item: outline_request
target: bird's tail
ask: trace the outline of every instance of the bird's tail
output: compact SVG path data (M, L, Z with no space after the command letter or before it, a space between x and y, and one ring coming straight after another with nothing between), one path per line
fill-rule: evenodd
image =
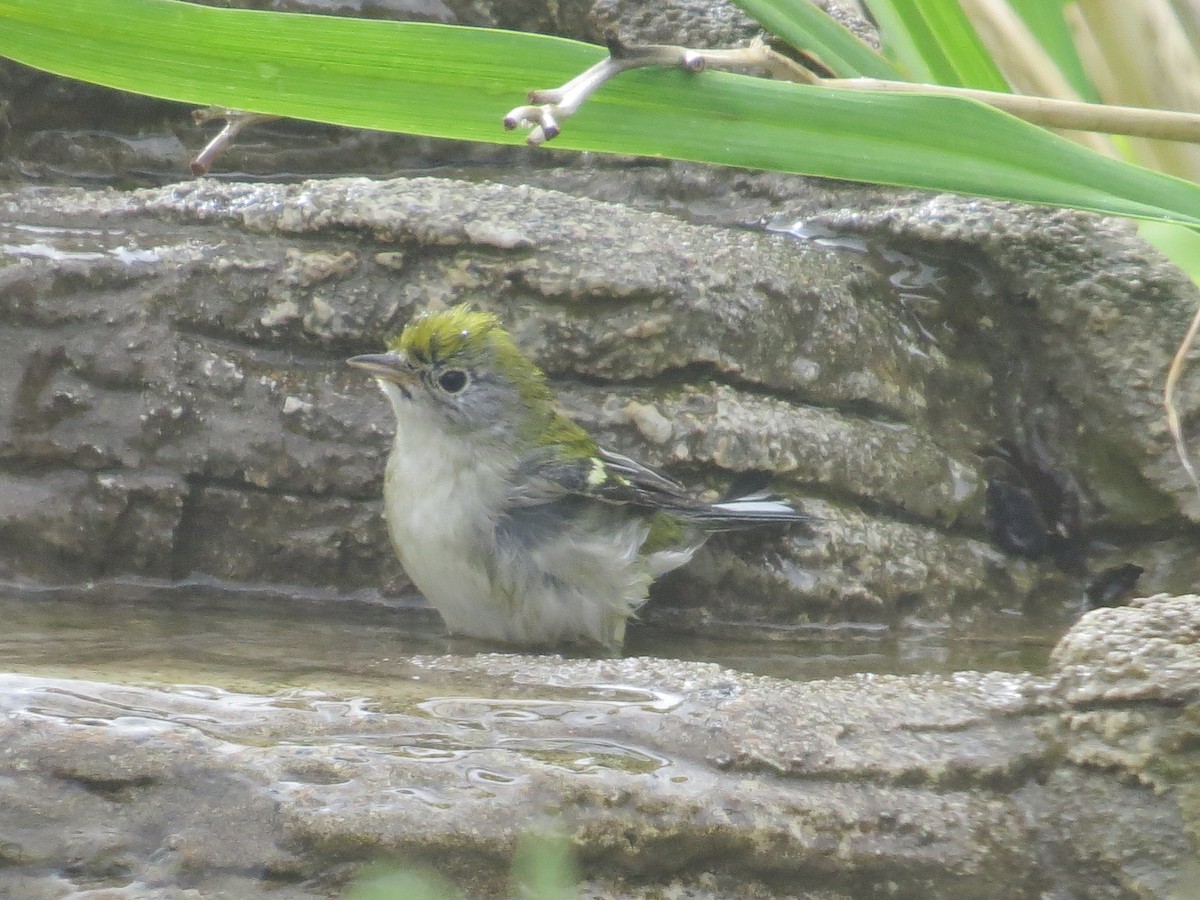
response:
M799 509L791 503L764 491L753 493L720 501L709 506L706 510L695 516L695 520L707 530L715 531L732 530L770 524L783 524L801 522L810 522L817 518Z

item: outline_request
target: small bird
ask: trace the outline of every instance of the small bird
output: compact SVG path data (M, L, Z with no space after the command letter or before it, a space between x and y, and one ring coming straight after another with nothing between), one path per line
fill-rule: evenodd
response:
M374 376L393 408L398 422L383 481L385 517L396 553L412 582L440 613L451 633L529 647L588 642L615 651L622 645L627 621L646 600L651 581L686 563L711 532L812 519L786 502L758 493L710 504L688 495L681 484L621 454L601 448L584 429L558 411L544 374L519 350L496 316L464 305L419 316L387 344L388 352L351 357L347 363Z

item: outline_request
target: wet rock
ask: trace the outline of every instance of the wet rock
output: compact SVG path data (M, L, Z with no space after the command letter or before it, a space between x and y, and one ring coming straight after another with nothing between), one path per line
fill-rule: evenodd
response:
M1059 675L1059 688L1069 703L1083 707L1091 705L1125 707L1140 700L1188 704L1200 700L1200 598L1194 595L1171 597L1157 595L1121 608L1095 610L1085 615L1057 646L1051 660ZM1146 679L1145 672L1154 671L1155 679Z
M194 685L170 688L16 675L2 676L0 846L6 847L0 886L168 890L185 883L201 897L269 889L284 897L324 896L377 858L430 866L466 885L474 896L503 893L509 857L523 832L549 826L566 832L590 890L614 897L639 897L668 886L732 897L792 897L797 883L818 896L982 897L1177 897L1200 862L1195 799L1197 597L1144 599L1136 607L1090 613L1059 645L1051 677L965 672L947 676L867 676L799 683L742 674L708 664L642 658L600 661L506 655L438 656L375 661L369 697L300 686L267 696Z
M1200 654L1200 596L1159 596L1138 600L1128 607L1095 610L1085 615L1057 646L1051 659L1060 711L1044 732L1055 753L1061 753L1074 766L1059 773L1050 786L1061 801L1049 814L1049 828L1078 825L1072 840L1057 839L1056 843L1067 860L1099 859L1122 862L1126 869L1120 887L1141 896L1186 896L1193 889L1200 866ZM1114 803L1113 819L1107 821L1093 813ZM1094 896L1124 896L1112 887ZM1098 772L1106 773L1104 780L1089 777ZM1165 860L1181 860L1173 866Z
M1079 422L1079 407L1013 392L1025 382L1007 379L963 342L917 330L886 274L864 264L862 251L784 234L725 229L530 187L418 179L383 182L345 179L289 185L193 183L128 193L57 190L21 191L3 197L8 265L0 276L1 372L10 389L0 395L0 462L17 491L0 555L14 572L42 573L58 551L75 577L125 573L217 576L356 588L400 579L376 516L391 414L377 391L343 366L344 357L377 348L418 309L466 301L497 311L560 389L563 406L609 445L668 468L700 489L720 494L741 472L769 471L776 487L827 519L811 539L796 533L714 541L694 566L663 585L645 615L694 630L722 620L786 627L849 619L890 624L909 614L932 620L970 609L1021 608L1048 594L1066 612L1084 586L1064 587L1049 563L1012 562L986 542L979 449L1007 439L1031 403L1052 423ZM1160 434L1157 456L1107 454L1109 470L1146 472L1126 484L1104 481L1104 508L1115 518L1114 491L1138 495L1152 482L1168 443ZM1074 430L1070 440L1039 439L1039 457L1080 474L1093 514L1101 499ZM1110 400L1109 437L1140 418L1159 387L1150 379ZM99 480L167 476L174 493L123 500ZM1026 211L1031 224L1045 218L1084 254L1088 217ZM1189 291L1138 253L1163 304L1182 309ZM56 504L21 504L19 497L46 490L58 473L73 484ZM1031 309L1016 303L1012 328L1030 326ZM866 229L870 212L831 217ZM895 228L893 211L878 211L879 228ZM1160 520L1175 496L1159 491ZM928 228L914 218L913 232L928 241ZM942 200L942 220L960 207ZM1147 565L1150 588L1165 583Z
M1031 218L1017 205L913 195L889 208L815 214L808 223L859 236L887 234L918 248L923 244L959 248L994 285L987 307L965 303L958 312L969 320L960 325L978 338L981 350L1007 362L1004 367L991 366L1007 386L1008 401L997 412L1008 421L1009 435L1027 448L1043 442L1054 448L1055 464L1073 471L1091 493L1091 510L1128 523L1146 524L1179 509L1192 519L1200 517L1200 500L1180 465L1166 430L1159 394L1176 342L1164 335L1184 333L1190 320L1193 291L1183 273L1133 238L1134 224L1114 219L1101 220L1071 211L1045 211ZM1197 404L1195 387L1181 387L1182 418L1194 413ZM1184 380L1198 382L1200 375L1191 371Z
M9 573L56 583L132 571L163 578L173 574L172 562L186 487L176 473L161 471L120 471L101 475L69 470L17 476L0 473L0 539L4 547L2 567Z
M220 572L222 577L241 582L309 585L335 583L342 589L378 588L395 575L395 560L387 541L386 529L375 505L343 497L327 499L312 496L249 491L211 486L196 486L189 495L186 520L180 527L173 574L177 577L188 574ZM240 523L236 529L229 528L231 522Z
M141 194L46 193L43 212L103 227L65 231L55 252L87 276L84 289L63 292L58 308L76 310L52 343L54 357L15 351L10 357L32 428L15 428L7 444L13 456L70 464L86 445L100 444L104 467L169 466L190 488L171 557L176 575L196 570L244 581L251 576L336 584L388 577L384 536L363 526L378 509L379 474L391 417L374 390L341 367L342 356L376 346L418 308L467 300L498 309L545 368L603 379L658 378L689 369L760 386L763 399L733 388L627 391L576 395L575 412L592 426L622 425L635 447L647 439L624 412L631 402L649 401L670 413L672 436L652 433L649 461L734 472L760 468L830 486L839 495L863 494L917 517L945 523L959 518L977 493L966 458L926 442L927 457L918 463L919 434L857 416L844 419L786 395L835 406L851 396L900 418L917 415L927 404L918 385L945 364L889 345L887 309L866 310L840 285L849 275L830 253L801 251L782 237L727 233L546 192L420 180L387 184L347 181L279 187L201 183ZM92 395L95 412L59 417L45 400L53 373ZM31 254L26 243L13 251L41 294L57 289L59 259ZM329 228L360 233L365 243L337 238L329 249L296 246ZM380 266L371 249L426 246L428 253ZM131 230L157 249L121 268ZM493 227L521 231L523 241L496 246ZM875 580L883 614L894 596L885 578ZM748 337L764 319L780 323L763 341ZM836 331L854 305L855 338ZM854 342L879 348L865 357L848 353ZM900 453L910 459L904 470L880 461ZM659 232L631 247L625 234ZM798 351L821 379L794 364ZM906 373L899 390L889 379L902 368ZM163 226L157 234L141 233L149 221Z

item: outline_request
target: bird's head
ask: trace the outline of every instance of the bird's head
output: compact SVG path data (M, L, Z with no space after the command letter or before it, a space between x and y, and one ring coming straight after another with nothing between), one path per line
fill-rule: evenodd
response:
M535 440L547 417L553 416L551 396L542 372L520 352L495 315L462 305L444 311L428 312L411 321L400 334L387 341L388 352L351 357L347 363L374 376L391 401L399 419L409 415L425 415L456 436L511 443L518 440Z

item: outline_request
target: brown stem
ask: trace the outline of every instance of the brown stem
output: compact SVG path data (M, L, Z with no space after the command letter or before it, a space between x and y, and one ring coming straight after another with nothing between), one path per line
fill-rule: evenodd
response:
M610 79L627 70L646 67L677 67L696 73L710 66L720 70L750 71L786 80L813 83L818 79L802 67L772 50L760 41L755 41L748 48L720 50L696 50L670 45L653 45L626 47L614 38L609 38L610 55L558 88L532 91L528 96L529 104L515 108L504 117L503 123L506 131L522 126L532 129L526 143L536 146L553 139L561 132L561 123L575 113L586 99Z
M1030 122L1046 127L1138 136L1186 142L1200 142L1200 115L1182 112L1123 106L1114 106L1076 101L1053 99L964 88L937 86L864 78L849 79L821 79L821 85L851 90L947 94L977 100Z
M514 108L503 118L506 130L524 126L532 128L527 143L537 146L559 135L563 122L576 112L587 98L611 78L629 69L653 66L678 67L695 72L708 68L749 72L778 79L847 90L944 94L977 100L1035 124L1051 128L1130 135L1186 142L1200 142L1200 114L1135 107L1113 106L989 91L865 78L821 78L757 40L744 49L697 50L667 45L628 47L610 40L610 55L557 89L532 91L529 95L529 105Z

